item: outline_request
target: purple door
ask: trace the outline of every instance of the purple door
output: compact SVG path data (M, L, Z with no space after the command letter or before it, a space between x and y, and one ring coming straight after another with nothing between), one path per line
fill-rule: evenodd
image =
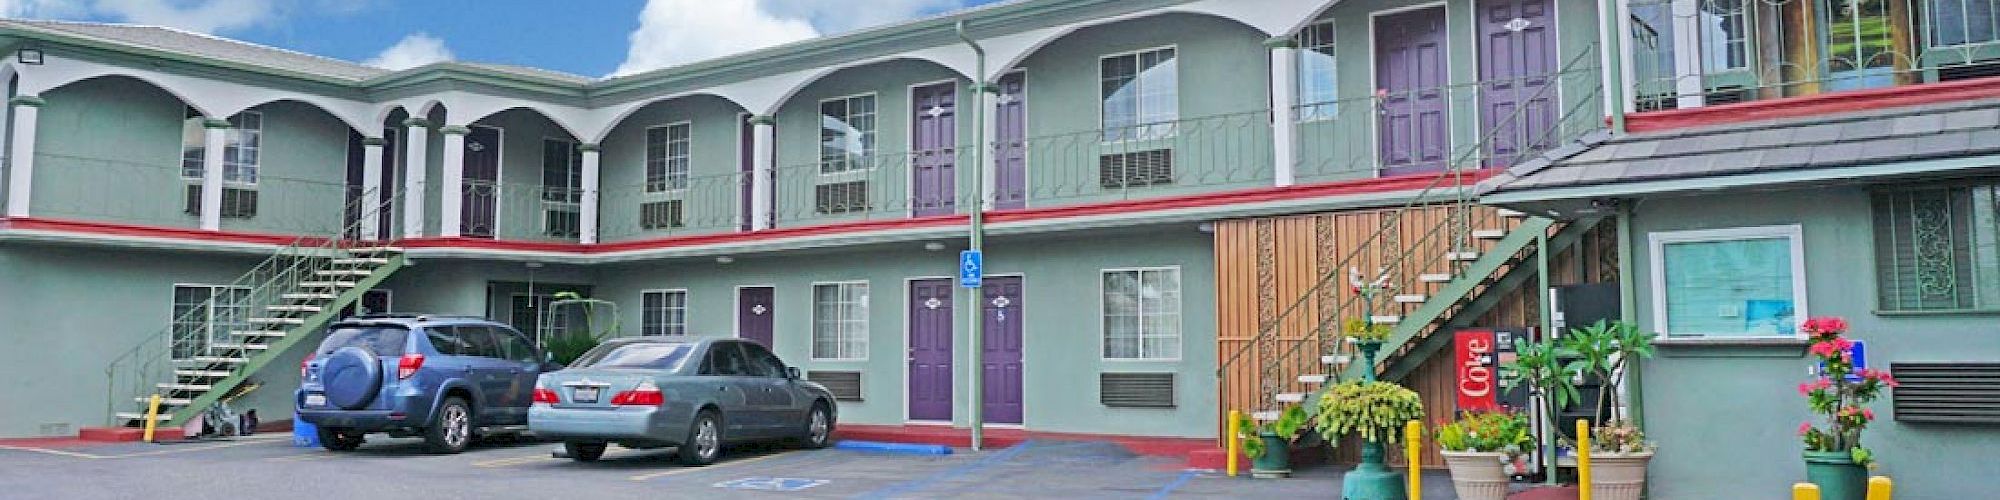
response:
M1506 167L1518 161L1522 155L1541 151L1554 140L1555 94L1549 84L1556 62L1551 0L1480 0L1478 7L1480 38L1481 139L1486 143L1486 167Z
M996 170L994 187L995 199L994 209L1024 209L1027 188L1026 184L1025 105L1025 73L1017 71L1003 76L998 83L998 93L994 118L996 129L994 159Z
M773 346L774 334L774 289L770 287L739 287L737 328L739 338L754 341L768 348Z
M739 152L740 212L741 216L740 230L749 231L752 226L752 210L754 167L754 149L755 125L749 122L748 115L739 115L741 119L739 139Z
M495 236L498 197L499 163L501 148L501 131L497 127L473 126L465 138L463 161L463 172L461 230L462 236L471 237L491 238Z
M368 208L378 211L378 239L389 239L393 231L396 213L392 208L398 201L397 193L400 179L399 170L400 161L401 127L385 127L383 137L385 141L382 149L380 191L377 206Z
M350 130L346 160L346 190L343 226L347 228L347 237L358 237L359 227L355 225L364 211L360 201L366 192L363 176L364 172L365 150L363 143L363 136L357 131Z
M945 215L954 213L956 145L955 114L956 81L912 89L912 96L912 212L914 216Z
M991 423L1022 424L1023 379L1022 374L1023 346L1023 293L1021 277L986 277L983 282L982 375L983 422Z
M1445 44L1445 9L1428 8L1378 17L1375 24L1377 89L1383 93L1377 129L1380 161L1385 176L1443 170L1448 153Z
M925 421L949 421L952 417L952 390L953 282L948 279L910 281L908 369L909 419Z

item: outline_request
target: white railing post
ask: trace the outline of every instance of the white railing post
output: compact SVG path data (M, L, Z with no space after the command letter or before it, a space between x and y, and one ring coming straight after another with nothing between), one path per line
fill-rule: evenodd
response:
M765 230L773 227L774 162L775 120L771 115L757 115L750 118L750 122L753 126L753 175L751 192L752 230Z
M353 203L358 209L356 216L360 218L358 222L360 240L371 241L379 239L379 213L372 213L374 207L380 206L382 183L382 171L384 139L379 137L365 137L362 141L364 151L362 181L358 201Z
M1690 109L1704 106L1706 93L1702 60L1703 54L1701 44L1703 27L1700 21L1699 0L1672 0L1670 17L1674 35L1672 42L1674 55L1676 106L1680 109Z
M29 217L30 212L39 108L46 103L42 98L30 95L20 95L11 99L10 103L15 110L11 127L12 155L8 157L9 167L7 204L5 210L6 217Z
M595 244L598 240L600 165L600 150L598 144L580 144L578 148L581 158L581 195L579 211L579 244Z
M1297 76L1296 40L1288 35L1268 39L1265 44L1270 50L1270 68L1269 85L1271 100L1271 123L1274 169L1274 185L1282 187L1295 184L1296 173L1295 125L1294 111Z
M418 238L423 236L425 227L426 183L428 160L428 136L430 123L422 118L411 118L404 122L405 129L404 142L406 153L404 165L405 173L403 208L404 214L404 226L403 237L408 238Z
M220 231L220 225L223 195L225 151L227 144L227 134L232 125L226 120L210 118L204 120L205 134L200 206L200 229L208 231Z
M467 126L447 125L439 129L443 135L440 201L440 238L453 238L460 237L462 232L464 189L464 163L465 137L470 131Z

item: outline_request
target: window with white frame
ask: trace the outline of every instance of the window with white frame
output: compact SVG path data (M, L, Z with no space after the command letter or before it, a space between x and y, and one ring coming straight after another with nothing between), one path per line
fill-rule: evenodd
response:
M814 286L813 305L812 358L826 360L858 360L867 358L868 335L869 285L865 282L846 282L842 283L820 284Z
M1948 183L1882 187L1874 192L1872 201L1875 241L1878 307L1882 312L1914 312L1987 311L2000 310L2000 180L1984 179Z
M820 101L821 128L820 135L820 172L824 174L868 169L876 150L876 104L875 95L867 94Z
M1296 119L1302 121L1333 118L1336 112L1337 84L1334 26L1333 20L1323 20L1304 27L1297 36L1297 94L1298 110Z
M223 177L225 183L234 186L254 186L259 179L261 155L261 135L262 113L254 111L242 111L228 120L231 127L224 132ZM187 108L183 128L182 178L198 182L203 176L206 145L206 135L205 118L192 108Z
M1167 138L1174 134L1174 122L1179 119L1176 50L1173 46L1150 50L1105 56L1100 61L1101 113L1101 128L1104 141L1113 141Z
M231 338L233 331L250 331L248 321L252 306L249 302L250 288L213 285L175 285L173 290L171 339L169 339L172 359L180 360L207 355L206 349L209 345Z
M1102 272L1102 294L1101 305L1103 336L1103 357L1109 359L1178 359L1181 349L1181 293L1180 272L1177 267L1107 270Z
M658 290L642 292L642 327L641 334L647 336L677 336L686 335L687 290Z
M645 175L645 191L653 193L687 188L689 173L691 123L678 123L646 129Z
M582 190L581 179L581 152L576 142L551 138L543 141L542 183L543 217L543 233L548 236L559 237L577 237L580 233L580 208Z
M2000 41L2000 0L1928 0L1928 10L1930 21L1930 45L1936 47L1986 43Z
M1802 233L1800 226L1789 225L1650 233L1652 256L1652 287L1655 328L1675 337L1716 337L1797 336L1796 325L1807 316Z
M1748 22L1750 0L1702 0L1699 6L1698 22L1701 30L1701 44L1703 55L1703 68L1706 73L1714 73L1748 69L1750 57L1749 30L1753 28Z

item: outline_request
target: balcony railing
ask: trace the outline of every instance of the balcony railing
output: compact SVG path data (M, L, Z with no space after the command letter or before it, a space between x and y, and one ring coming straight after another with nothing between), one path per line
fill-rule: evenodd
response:
M650 183L607 185L600 192L600 241L608 242L655 237L728 232L747 229L749 174L732 172L718 175L672 176Z
M36 217L170 227L199 228L202 181L199 177L186 177L178 162L148 163L85 157L62 153L35 153L36 177L30 213ZM256 182L224 182L220 222L224 230L281 234L322 234L345 226L346 215L331 208L349 205L348 187L344 183L266 174L257 176Z
M1817 94L1825 92L1919 84L2000 75L2000 0L1631 0L1631 67L1637 107L1640 111L1678 108Z
M468 179L457 190L461 198L460 237L520 241L577 242L580 232L582 190L564 187L549 187L538 184L498 182Z

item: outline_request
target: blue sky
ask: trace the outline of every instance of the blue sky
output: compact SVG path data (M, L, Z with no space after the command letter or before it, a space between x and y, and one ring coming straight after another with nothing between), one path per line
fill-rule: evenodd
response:
M396 69L446 59L524 65L595 77L653 69L805 38L836 33L991 3L997 0L441 0L412 1L376 0L0 0L0 14L16 17L163 25Z

